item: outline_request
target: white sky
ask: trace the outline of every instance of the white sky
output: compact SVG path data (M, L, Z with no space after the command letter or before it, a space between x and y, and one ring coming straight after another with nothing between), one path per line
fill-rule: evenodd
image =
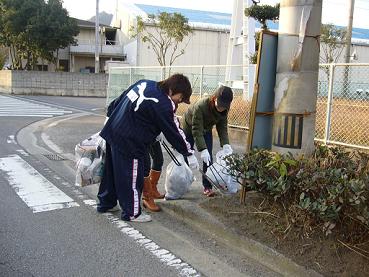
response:
M233 5L233 0L117 0L120 1L130 3L138 3L152 5L172 7L221 12L232 13ZM348 19L348 7L350 0L323 0L323 12L322 19L323 23L331 23L342 26L346 26ZM95 8L96 0L65 0L63 5L69 12L70 16L82 19L88 19L95 15ZM369 29L369 0L355 0L354 20L353 23L354 27L365 28ZM110 13L114 12L116 0L99 0L100 11L105 11ZM274 4L281 1L277 0L261 0L259 4Z

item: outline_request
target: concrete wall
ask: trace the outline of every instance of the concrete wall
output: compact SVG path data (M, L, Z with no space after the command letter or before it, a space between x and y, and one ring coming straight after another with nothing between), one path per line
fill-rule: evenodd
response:
M74 72L79 73L81 69L85 69L87 67L95 67L95 57L93 56L90 57L86 56L75 56L74 61Z
M0 92L4 93L13 94L47 95L68 96L81 96L106 97L106 93L108 82L108 74L88 74L64 72L48 72L26 71L15 71L5 70L0 72Z
M95 30L93 29L87 29L81 28L79 33L76 38L78 42L78 43L83 44L87 43L93 45L95 45ZM101 35L100 36L101 38Z
M10 93L11 91L12 75L10 70L0 70L0 92L6 93Z

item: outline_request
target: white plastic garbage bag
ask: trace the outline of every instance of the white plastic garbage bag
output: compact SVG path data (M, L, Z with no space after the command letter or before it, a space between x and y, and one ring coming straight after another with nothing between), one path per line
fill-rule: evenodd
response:
M92 135L88 138L79 143L75 146L75 160L78 166L78 161L83 157L88 157L92 160L97 157L101 156L103 151L104 153L105 151L105 141L101 136L100 137L99 132Z
M211 165L207 170L206 175L218 188L229 193L236 193L241 187L237 180L229 174L229 168L228 168L224 159L226 156L223 150L220 150L216 155L216 162Z
M75 184L82 187L88 185L98 183L101 181L102 176L104 167L106 144L104 139L99 136L99 133L97 133L84 140L75 146L76 173L76 179Z
M181 198L185 193L187 193L190 187L194 180L194 176L193 173L187 164L186 164L182 155L176 157L181 165L179 166L174 163L172 160L168 165L166 169L165 190L166 190L165 199L168 200L173 200Z

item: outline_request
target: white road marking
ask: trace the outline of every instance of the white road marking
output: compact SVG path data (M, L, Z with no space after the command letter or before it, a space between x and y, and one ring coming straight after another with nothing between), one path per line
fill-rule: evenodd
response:
M18 155L11 155L4 158L0 158L0 170L4 172L7 179L10 185L24 202L31 208L34 213L79 206L80 205L55 186Z
M12 144L17 144L17 141L16 143L14 135L10 135L9 137L8 135L7 142L7 143Z
M46 133L42 133L41 136L42 139L46 144L49 147L55 152L59 154L61 154L63 152L62 149L59 148L56 144L52 142L50 138Z
M17 149L16 151L22 155L28 157L29 155L27 152L22 149Z
M55 115L61 115L69 113L72 113L72 111L65 110L54 107L49 106L45 104L40 104L11 97L4 96L0 95L0 116L21 117L52 117Z
M179 276L197 277L202 275L200 273L188 264L184 262L169 251L162 248L157 244L150 239L146 238L142 233L135 229L127 222L122 221L111 213L106 213L104 214L111 223L115 225L120 231L135 240L138 244L142 246L148 250L162 262L168 266L176 268L179 272ZM97 204L95 200L89 199L83 201L85 204L96 208Z

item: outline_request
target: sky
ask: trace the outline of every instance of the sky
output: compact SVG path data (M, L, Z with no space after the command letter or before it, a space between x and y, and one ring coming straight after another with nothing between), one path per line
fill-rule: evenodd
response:
M151 5L171 7L211 11L229 13L231 14L233 9L233 0L117 0L121 2L146 4ZM348 22L348 8L350 0L323 0L322 21L324 23L332 23L341 26L346 26ZM88 19L95 15L96 6L96 0L63 0L64 4L63 5L68 11L70 16L82 19ZM369 0L355 0L354 16L353 23L354 27L369 29ZM113 13L116 5L116 0L99 0L100 11L105 11L109 13ZM274 4L281 1L277 0L260 0L260 4Z

